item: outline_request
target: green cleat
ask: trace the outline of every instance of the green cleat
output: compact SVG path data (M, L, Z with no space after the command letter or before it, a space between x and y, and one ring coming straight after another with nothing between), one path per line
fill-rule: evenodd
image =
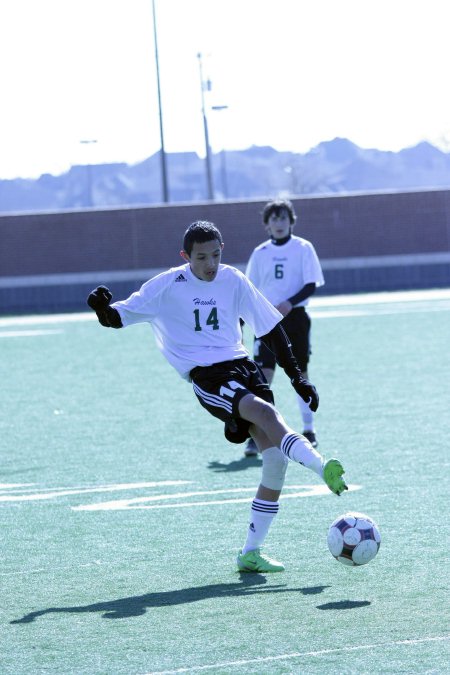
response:
M285 569L283 564L270 558L258 549L254 549L244 554L240 551L237 558L237 564L240 572L270 573L277 572L281 572Z
M323 464L323 479L331 491L339 497L348 488L342 476L345 472L339 460L335 459L330 459Z

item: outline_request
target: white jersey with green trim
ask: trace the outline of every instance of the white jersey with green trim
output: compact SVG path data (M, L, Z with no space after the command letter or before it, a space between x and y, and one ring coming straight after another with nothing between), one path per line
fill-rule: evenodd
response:
M313 245L305 239L292 235L285 244L276 245L270 239L256 247L250 257L246 270L246 275L252 282L271 303L276 306L298 293L306 284L313 283L318 287L325 283L320 263ZM299 302L296 306L308 305L308 299Z
M188 263L162 273L149 280L126 300L111 304L119 313L124 327L141 322L150 322L154 331L158 347L169 362L185 379L189 379L189 373L195 366L208 366L216 363L250 356L242 341L242 331L239 319L243 319L258 337L270 332L281 320L282 316L238 269L220 263L216 278L210 282L200 280L192 272Z

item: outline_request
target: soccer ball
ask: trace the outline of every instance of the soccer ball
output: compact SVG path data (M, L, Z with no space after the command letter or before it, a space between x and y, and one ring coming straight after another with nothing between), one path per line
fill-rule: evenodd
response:
M337 560L346 565L353 566L358 566L363 565L371 561L376 555L379 549L381 541L381 537L377 524L368 516L361 513L351 512L340 516L332 523L329 529L327 539L328 547L331 553Z

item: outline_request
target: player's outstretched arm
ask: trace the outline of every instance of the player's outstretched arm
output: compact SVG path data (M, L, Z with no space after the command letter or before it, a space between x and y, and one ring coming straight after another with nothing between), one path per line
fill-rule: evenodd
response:
M120 328L122 327L122 323L120 315L116 309L109 306L112 299L112 294L108 288L104 286L99 286L90 293L87 299L87 303L96 313L99 321L104 327Z
M277 362L284 370L288 376L294 389L305 402L309 404L310 409L314 412L317 410L319 403L319 395L314 385L304 378L293 354L288 336L281 325L277 324L269 333L260 338L275 355Z

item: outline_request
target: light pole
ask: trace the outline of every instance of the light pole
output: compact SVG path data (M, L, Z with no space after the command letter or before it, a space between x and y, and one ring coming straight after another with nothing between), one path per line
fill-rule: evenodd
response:
M205 105L204 91L210 89L210 81L203 81L202 57L202 53L198 53L197 57L199 61L199 68L201 88L201 93L202 111L204 131L206 155L205 159L206 161L207 183L207 198L210 200L214 200L214 195L211 160L211 151L209 141L208 126Z
M93 207L93 194L92 167L91 162L86 162L86 174L87 184L86 188L87 200L87 207ZM85 145L92 145L97 143L97 140L93 139L88 140L80 140L80 144Z
M226 168L226 158L224 145L222 143L222 147L220 155L221 161L221 178L223 198L226 199L228 198L227 169ZM228 105L217 105L212 107L212 111L219 111L228 110Z
M162 110L159 65L156 19L155 0L152 0L153 22L154 43L157 83L158 102L160 135L161 147L160 155L161 159L161 171L162 181L163 201L168 203L169 197L167 176L166 155L164 145L163 123Z

